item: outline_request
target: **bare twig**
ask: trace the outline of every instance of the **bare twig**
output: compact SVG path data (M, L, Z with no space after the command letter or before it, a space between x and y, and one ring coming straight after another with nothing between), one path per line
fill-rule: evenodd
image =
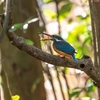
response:
M61 33L61 29L59 17L59 10L58 6L59 4L58 0L53 0L55 1L56 9L57 16L58 28L58 32L59 36Z
M65 68L62 73L63 73L63 77L64 77L67 88L67 92L69 97L68 96L69 99L67 100L71 100L70 95L70 88L66 77Z
M8 90L9 90L10 97L12 97L12 94L11 89L9 83L8 76L5 70L6 69L3 70L6 78Z
M46 27L46 23L45 22L41 11L37 0L35 0L36 5L38 12L39 15L45 28L45 31L46 29L45 25Z
M88 56L84 56L82 59L78 60L78 63L77 63L73 60L68 58L64 59L57 56L52 55L45 52L39 49L34 46L30 45L24 43L23 40L26 40L22 37L18 37L16 34L7 32L7 35L12 44L21 50L24 51L30 55L38 59L48 63L54 64L54 65L66 67L67 65L70 69L71 68L79 69L83 71L89 76L98 84L100 84L100 74L97 69L93 66L93 64L91 60Z
M57 75L57 78L60 86L61 92L63 99L64 100L66 100L66 98L65 98L62 86L61 81L59 75L59 73L57 67L55 67Z
M46 70L44 70L47 75L49 81L50 81L52 88L55 100L57 100L57 98L54 87L53 83L52 76L50 73L50 71L48 66L47 64L45 69Z

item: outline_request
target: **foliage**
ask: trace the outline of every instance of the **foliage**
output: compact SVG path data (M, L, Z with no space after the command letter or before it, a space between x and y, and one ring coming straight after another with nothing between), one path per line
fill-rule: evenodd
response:
M59 19L65 20L64 19L71 13L69 13L72 7L72 3L65 3L61 8L59 11Z
M33 18L33 20L30 16L30 18L26 20L26 21L22 23L14 24L9 30L9 32L13 32L19 29L23 29L21 30L26 31L28 27L29 24L33 22L35 22L39 19L37 18Z
M28 39L26 39L24 43L31 45L35 44L32 42L34 41L32 41Z
M90 52L93 51L92 44L92 37L90 18L90 14L88 10L85 11L85 12L75 16L71 15L72 16L68 22L66 22L67 17L69 17L71 12L74 7L74 4L72 3L68 0L44 0L44 1L47 5L51 3L51 2L54 3L52 2L58 3L58 7L57 9L56 7L56 11L55 10L49 9L44 9L43 12L46 17L47 21L50 22L54 21L56 18L59 22L57 23L60 25L59 23L63 23L61 22L64 21L69 24L66 25L71 27L71 30L65 33L66 35L67 33L66 41L67 41L71 44L73 45L76 50L77 54L76 53L76 57L80 59L83 55L88 55L92 57L93 57L93 53ZM86 86L83 87L85 88L76 87L72 89L67 90L69 91L69 98L72 99L74 97L80 97L81 93L83 93L84 90L84 96L82 97L90 97L92 100L92 96L93 97L91 93L94 92L95 92L96 88L92 83L92 81L88 81L90 82L87 82ZM65 67L65 73L68 74L68 68L66 69ZM60 35L62 35L63 31L61 29L60 31ZM62 3L62 6L59 7L59 4ZM59 70L58 68L60 67L57 67L58 71ZM62 25L60 28L63 27ZM84 5L86 3L85 1ZM84 9L86 8L81 8ZM58 12L55 12L57 11L58 10ZM51 33L54 34L56 33ZM67 84L69 87L68 83Z
M74 88L74 90L73 88L69 96L71 98L75 96L79 96L80 92L81 94L82 89L78 88Z
M55 0L42 0L46 3L55 2ZM58 3L65 1L66 2L70 0L57 0L57 2L60 2Z
M37 84L39 84L42 78L41 77L37 77L37 78L34 82L32 86L32 91L35 92L33 91L37 88Z
M70 24L68 25L72 25L73 23L75 24L72 30L68 32L68 34L67 41L72 44L73 44L77 51L78 52L77 55L78 58L83 57L81 56L85 54L92 55L90 54L89 53L92 48L91 46L92 44L92 36L90 26L90 19L89 12L85 12L84 15L80 15L76 17L76 20L71 19L68 23ZM66 17L69 16L71 10L73 6L73 4L69 2L66 3L65 2L59 10L59 20L65 20ZM57 17L57 13L49 9L47 10L48 9L42 11L44 12L44 13L47 17L47 19L52 20L56 19ZM46 3L53 2L55 1L53 0L46 0ZM58 0L61 2L64 0Z
M77 57L80 58L84 55L89 55L94 56L88 53L90 53L90 49L92 49L91 44L92 46L92 36L90 28L89 30L90 24L90 20L89 16L87 17L85 17L85 18L81 20L77 18L76 22L77 20L76 24L77 23L76 25L72 30L71 32L70 30L67 40L74 45L77 51Z
M28 27L29 24L33 22L35 22L39 19L37 18L33 18L33 20L30 16L30 18L26 20L26 21L22 23L14 24L9 30L9 32L13 32L19 29L22 29L25 34L25 31L27 31ZM22 43L23 42L30 45L33 45L33 41L32 41L29 39L24 39L26 40L22 39L24 40L20 42Z
M92 43L92 37L90 25L90 17L89 12L85 12L85 16L84 17L81 13L81 15L75 16L75 19L71 18L67 23L69 23L66 25L74 26L71 30L66 33L67 34L66 41L67 41L72 44L75 48L77 52L76 56L78 57L76 58L80 58L84 55L90 55L92 57L94 56L92 55L91 54L92 46L91 47ZM73 4L67 0L57 0L58 4L63 3L63 5L59 8L61 9L55 8L58 9L58 12L53 11L49 9L47 9L43 10L43 14L47 17L47 21L54 21L56 19L60 22L65 21L68 16L69 18L70 14L70 13L73 7ZM82 92L85 91L84 96L92 98L91 92L95 92L96 88L92 83L92 81L88 81L88 82L84 88L76 87L72 89L67 90L69 91L69 95L68 95L71 100L74 97L79 97ZM26 30L27 32L28 26L31 22L35 22L39 19L37 18L29 18L29 19L22 23L14 24L9 30L9 32L13 32L19 29L21 29L25 34ZM34 83L33 82L32 90L34 93L34 89L35 90L37 85L41 80L40 76L39 79L38 77ZM22 39L24 40L20 42L23 42L27 44L32 45L35 44L29 39L24 39L26 40ZM12 96L12 100L19 100L20 98L20 96L18 95L14 95L16 96ZM44 0L45 3L48 4L52 2L55 2L55 0ZM67 74L69 70L67 69L69 68L65 68L64 70L66 75ZM42 31L44 31L46 26L44 26ZM59 33L62 34L62 33L63 32ZM57 69L59 68L58 66ZM41 26L40 27L41 29ZM68 83L67 84L68 86Z

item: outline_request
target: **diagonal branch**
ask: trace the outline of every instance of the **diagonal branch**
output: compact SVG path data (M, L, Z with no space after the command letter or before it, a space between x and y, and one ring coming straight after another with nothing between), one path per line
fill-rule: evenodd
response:
M8 37L12 44L18 48L19 49L38 59L45 62L59 66L67 67L72 68L79 69L83 71L98 84L100 84L100 73L98 71L93 65L91 58L87 56L84 56L82 59L78 60L78 63L74 62L74 60L68 58L64 59L54 55L49 54L39 49L34 46L26 44L25 44L24 40L25 42L25 38L17 36L16 34L7 32L8 33L6 33Z
M58 34L61 35L61 29L59 17L59 11L58 4L59 6L59 1L55 0L54 0L55 2L56 10L57 16L58 28Z
M45 52L39 49L34 46L26 44L25 42L25 38L17 36L16 34L12 32L12 33L8 31L9 29L12 25L12 20L11 11L9 14L9 21L7 30L6 34L9 39L11 43L19 49L27 53L31 56L32 56L40 60L54 65L66 67L72 68L79 69L83 71L93 80L94 80L94 83L95 81L100 89L100 73L93 64L93 63L90 57L86 56L83 56L83 58L77 61L79 62L77 63L73 60L68 58L64 59L57 56L52 55ZM3 18L2 21L4 21Z

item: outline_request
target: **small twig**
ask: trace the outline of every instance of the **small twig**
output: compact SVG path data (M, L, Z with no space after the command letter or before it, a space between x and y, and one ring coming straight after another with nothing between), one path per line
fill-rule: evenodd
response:
M41 11L37 0L35 0L35 1L37 8L39 16L42 22L45 29L45 31L47 31L46 26L45 19L44 21L43 15Z
M82 87L80 93L84 91L87 92L86 89L86 84L88 83L88 79L90 78L86 79L83 89ZM80 94L78 94L75 98L75 100L77 100L78 99ZM79 100L80 100L80 99L79 98Z
M63 77L64 77L67 88L67 92L69 97L68 96L68 100L71 100L70 95L70 88L68 84L68 82L66 76L65 69L61 72L63 73Z
M47 64L45 69L44 67L45 74L46 73L49 81L50 81L52 88L55 100L57 100L57 99L54 87L52 77L50 73L48 65ZM46 25L46 23L45 22L42 14L39 6L37 0L36 0L36 4L38 11L38 13L40 17L45 28L46 33L47 32ZM50 51L51 51L51 50L50 49ZM47 71L45 71L45 70L46 70Z
M18 37L16 34L12 33L7 33L7 35L12 44L21 50L26 52L30 55L36 58L45 62L46 62L59 66L64 66L62 67L67 66L70 68L73 68L82 70L83 71L89 76L97 83L100 84L100 74L96 68L94 67L92 62L90 58L88 57L84 57L80 60L78 60L78 63L74 62L74 60L68 58L64 59L57 56L52 55L45 52L39 49L34 46L23 43L21 42L25 39L22 37Z
M57 78L60 86L61 94L62 94L63 100L66 100L66 98L65 98L62 86L60 79L59 74L57 67L55 67L57 75Z
M54 87L52 77L50 73L50 71L48 65L46 65L46 68L44 70L47 75L49 81L50 81L52 88L55 100L57 100L57 98Z
M58 0L53 0L55 1L56 9L57 16L58 28L58 32L59 36L61 33L61 29L59 17L59 10L58 6L59 4Z
M7 83L8 90L10 95L11 98L12 96L12 94L9 83L8 76L5 70L6 69L3 69L4 71L5 76Z

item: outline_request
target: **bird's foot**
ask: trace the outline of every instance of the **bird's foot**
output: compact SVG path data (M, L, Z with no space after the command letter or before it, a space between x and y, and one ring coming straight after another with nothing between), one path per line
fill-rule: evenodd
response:
M65 59L66 57L63 55L56 55L58 56Z

